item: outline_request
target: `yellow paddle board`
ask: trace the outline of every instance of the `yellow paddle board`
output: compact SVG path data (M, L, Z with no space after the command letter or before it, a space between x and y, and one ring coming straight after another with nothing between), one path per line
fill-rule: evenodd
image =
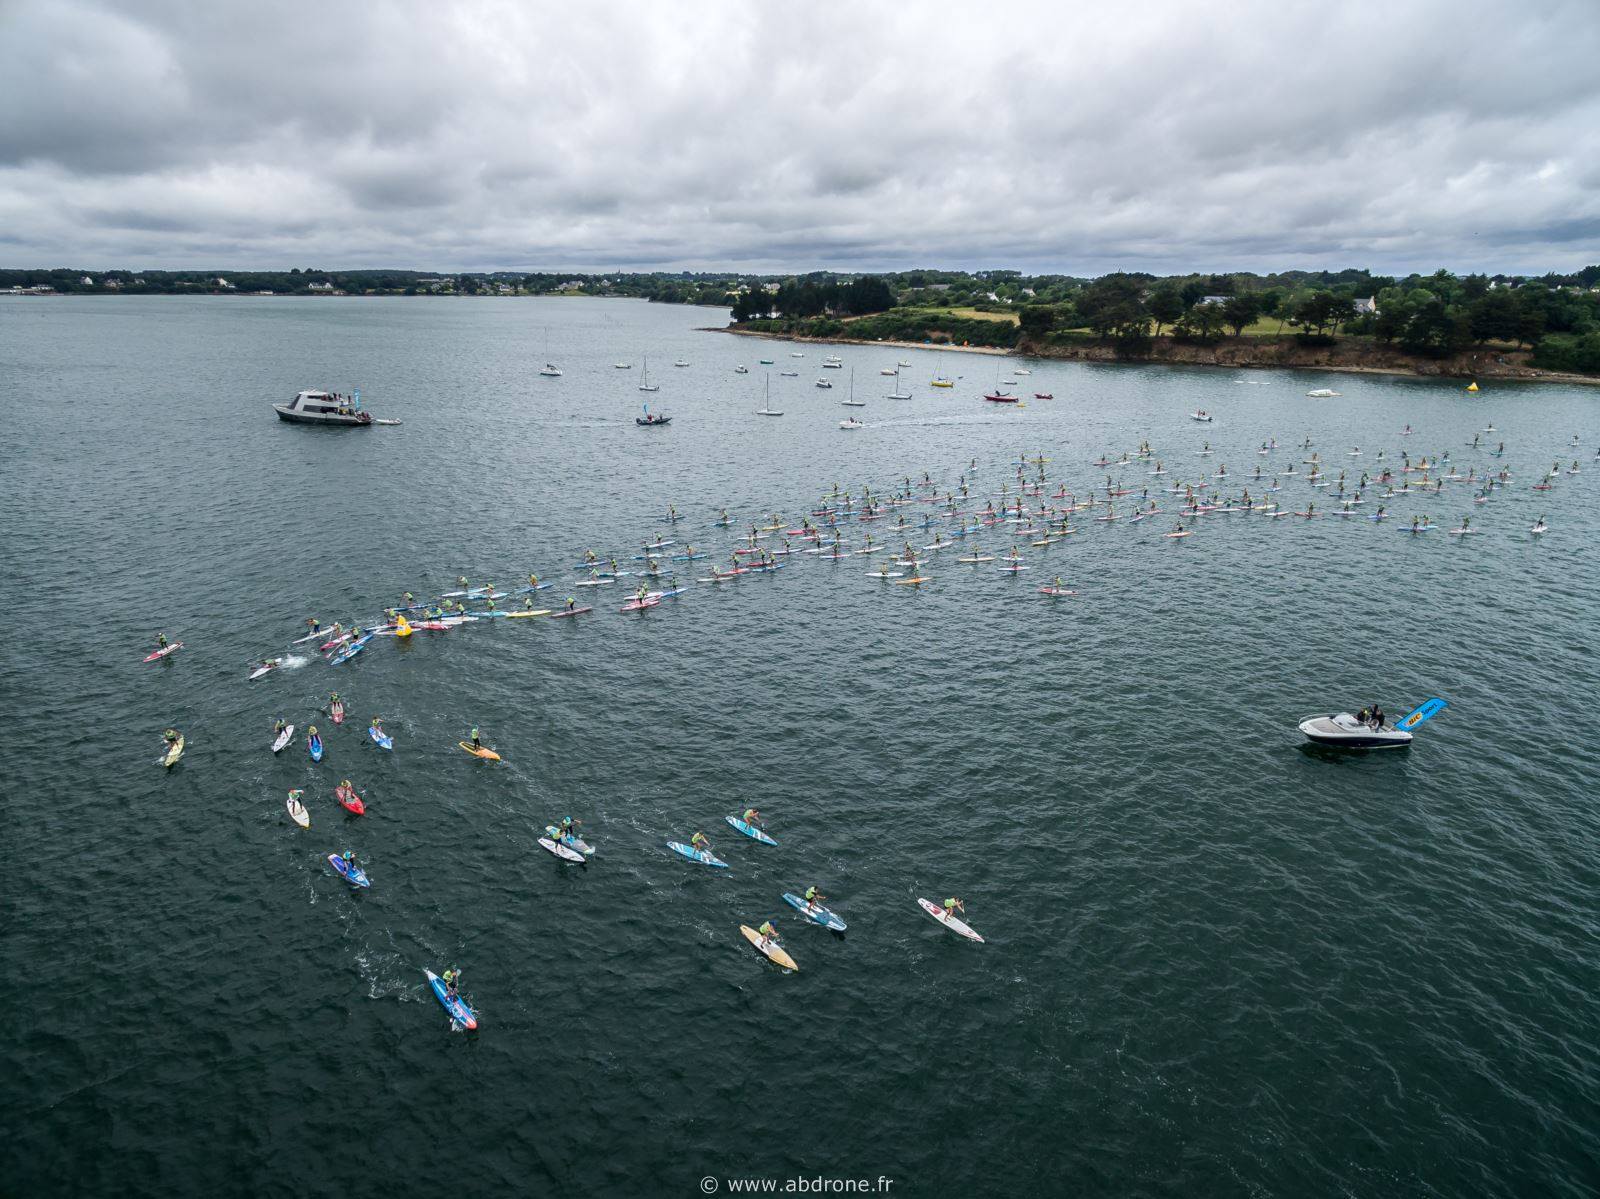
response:
M490 761L501 761L500 755L494 751L486 747L475 749L467 742L458 742L459 747L473 756Z
M792 958L777 944L770 942L763 944L763 938L757 930L742 924L739 929L746 939L772 961L787 970L797 971L798 967Z
M162 759L162 764L169 769L182 757L185 747L185 738L180 735L172 744Z
M507 613L508 618L520 618L544 616L549 615L552 610L546 609L540 610L530 610L516 611Z

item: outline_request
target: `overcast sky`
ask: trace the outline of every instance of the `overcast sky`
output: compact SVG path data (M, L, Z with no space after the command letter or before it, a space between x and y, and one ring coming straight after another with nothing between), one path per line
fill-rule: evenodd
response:
M1542 272L1600 261L1600 0L1386 0L1382 3L1086 3L762 2L355 2L0 0L0 266L265 268L391 266L431 269L887 269L917 265L1079 273L1344 267Z

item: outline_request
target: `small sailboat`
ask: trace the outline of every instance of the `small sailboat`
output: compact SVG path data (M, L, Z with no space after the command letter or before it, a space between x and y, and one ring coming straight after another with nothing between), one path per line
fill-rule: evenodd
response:
M766 376L764 391L764 400L762 408L757 410L757 414L765 416L783 416L782 410L772 410L770 407L770 374Z
M538 373L542 376L551 377L561 377L563 372L549 360L549 347L548 326L545 330L545 348L547 361Z
M894 371L895 385L894 389L886 398L896 400L910 400L912 397L909 392L904 391L900 378L900 371Z
M936 367L936 372L931 382L931 386L938 388L952 388L954 385L954 381L944 374L941 369Z
M648 360L647 357L643 360L643 366L641 376L641 382L637 387L642 392L655 392L659 391L659 386L650 382L648 371Z
M854 372L852 367L850 378L850 389L848 398L840 402L843 406L860 407L865 406L865 400L857 400L854 396L853 386L854 380Z

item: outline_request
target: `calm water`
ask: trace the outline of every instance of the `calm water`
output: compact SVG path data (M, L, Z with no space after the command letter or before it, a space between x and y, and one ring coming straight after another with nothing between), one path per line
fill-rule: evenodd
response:
M1599 392L1336 376L1034 363L1018 389L1057 397L1002 411L975 399L1011 362L847 346L831 393L813 387L825 351L696 332L723 314L618 301L124 299L0 300L0 395L6 422L3 574L16 624L5 659L6 954L15 982L0 1024L0 1190L32 1194L405 1193L453 1181L458 1193L696 1195L703 1176L894 1178L896 1194L1585 1195L1600 1184L1599 758L1588 715L1597 689ZM813 559L624 618L613 587L590 618L493 622L373 647L337 670L316 661L246 684L251 657L282 651L308 614L330 623L472 579L567 578L585 547L625 556L657 531L728 552L713 510L799 519L833 483L886 487L909 473L996 490L1023 452L1081 491L1107 475L1089 461L1149 441L1178 477L1290 463L1308 434L1334 471L1448 449L1461 467L1509 466L1515 485L1475 508L1464 485L1390 510L1482 527L1477 537L1405 536L1392 524L1209 516L1187 542L1160 538L1172 519L1082 526L1018 579L936 558L921 591L867 580L863 558ZM1451 701L1408 752L1341 759L1306 752L1293 725L1301 715L1379 700L1393 713L1433 693ZM281 425L267 407L308 385L353 390L404 426L343 433ZM420 972L459 963L484 1026L452 1034ZM578 870L537 849L537 825L577 815L600 855ZM814 881L850 926L843 938L800 923L778 897ZM326 763L267 750L276 716L329 731ZM959 894L987 945L961 942L914 905ZM802 970L782 975L737 934L770 917ZM782 846L742 844L720 817L754 802ZM323 859L348 845L363 856L375 886L352 896ZM704 829L734 869L711 872L665 851ZM634 427L646 354L671 428ZM487 768L453 748L473 723L507 760ZM800 377L771 379L781 421L759 418L763 355ZM187 733L189 753L170 774L154 763L166 724ZM366 794L369 815L346 818L329 792L346 775ZM838 430L851 365L869 429ZM167 665L139 663L157 628L188 645ZM288 787L306 787L313 828L295 829L282 807ZM377 712L398 741L382 756L357 731ZM1583 472L1535 494L1536 475L1577 455ZM352 718L337 732L316 711L336 687ZM1082 597L1051 602L1033 589L1059 572ZM1492 420L1503 460L1464 446ZM914 400L883 400L900 356ZM1279 498L1332 504L1296 476ZM938 365L965 378L950 392L926 386ZM1146 463L1108 472L1142 488Z

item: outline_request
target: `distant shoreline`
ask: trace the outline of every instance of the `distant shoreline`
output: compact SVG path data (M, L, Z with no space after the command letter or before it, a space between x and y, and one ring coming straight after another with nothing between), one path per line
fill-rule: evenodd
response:
M1600 386L1600 377L1542 370L1518 363L1487 361L1464 361L1462 356L1437 361L1419 360L1416 365L1396 361L1397 351L1379 351L1383 362L1338 360L1337 349L1367 357L1375 352L1354 343L1346 347L1303 347L1282 339L1235 339L1213 346L1187 345L1160 338L1146 354L1126 357L1107 344L1059 346L1028 345L1014 349L921 342L808 336L729 327L706 328L701 331L728 333L765 340L874 346L1107 364L1197 366L1233 369L1280 369L1444 379L1491 379L1497 382L1560 383Z

